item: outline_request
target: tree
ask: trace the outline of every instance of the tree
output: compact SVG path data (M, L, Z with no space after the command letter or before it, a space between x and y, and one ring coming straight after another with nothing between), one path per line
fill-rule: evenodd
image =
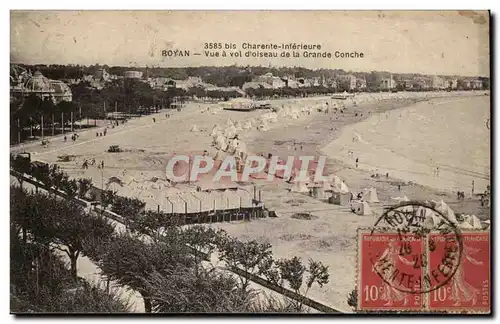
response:
M54 304L54 308L60 312L73 313L127 313L130 306L122 304L118 297L104 291L97 287L92 286L86 282L81 282L80 285L68 292L68 291L55 300Z
M66 177L67 180L67 175L62 171L58 165L54 164L49 167L49 183L45 183L50 186L48 187L54 188L54 194L55 196L57 192L61 187Z
M19 189L12 188L11 199L11 205L15 208L12 215L13 221L19 225L23 230L24 241L26 236L24 231L29 232L32 236L32 240L44 246L51 246L66 253L70 259L72 277L75 281L77 277L77 270L76 266L78 257L88 249L90 251L94 250L93 245L101 243L112 236L114 229L105 218L85 212L82 207L73 202L40 193L28 194Z
M78 197L83 199L90 190L92 186L92 179L88 178L82 178L78 179Z
M217 246L220 259L224 261L232 268L237 268L258 276L264 274L272 263L272 256L271 245L268 243L260 243L255 240L244 242L241 241L224 233L221 233L217 241ZM247 277L240 275L240 287L242 292L248 292L250 281Z
M101 191L101 198L100 196L101 202L101 206L103 210L103 211L111 205L114 205L118 198L117 194L116 196L116 191L110 190L103 190L105 191Z
M119 312L126 312L129 308L122 304L116 297L105 292L96 287L91 287L88 283L80 281L75 283L61 258L53 254L49 248L36 242L22 242L17 235L11 235L11 251L10 255L11 285L10 295L11 299L11 312L15 313L38 312L87 312L91 313L100 312L112 313Z
M112 202L112 206L111 210L116 213L128 219L133 220L137 220L140 214L144 211L145 203L139 199L135 198L130 198L126 197L116 196Z
M19 183L21 188L22 188L24 180L24 175L30 173L30 159L26 157L19 155L10 155L11 168L20 173L17 175L16 173L16 179L17 179Z
M72 276L76 281L77 275L77 261L79 256L85 253L86 249L93 251L93 245L101 243L112 237L114 230L113 226L103 217L85 212L80 206L70 201L56 200L53 204L53 208L52 215L53 219L50 225L52 234L51 241L56 248L66 253L70 259Z
M353 308L355 310L357 307L357 301L358 295L357 288L356 288L348 294L347 304Z
M221 230L217 232L214 229L198 225L196 225L182 230L183 241L195 250L194 256L196 265L199 265L201 261L200 254L195 252L199 252L211 255L215 250L218 239L225 232Z
M66 174L61 184L61 190L63 190L69 198L74 198L78 193L78 184L77 180L73 179L70 180L68 176Z
M210 313L217 312L231 313L248 311L253 301L254 294L248 293L241 293L237 287L237 282L231 275L218 273L214 269L208 270L200 268L198 272L194 273L192 268L186 268L180 267L171 271L167 274L160 275L157 271L150 274L146 283L147 289L151 291L152 310L159 313L168 313L173 312L177 313L210 312Z
M193 258L189 254L186 246L181 244L169 244L159 243L147 244L136 238L126 234L120 236L115 239L106 247L106 251L99 263L100 267L106 276L111 280L115 280L122 285L126 285L137 291L142 295L146 312L151 312L153 308L151 287L148 283L148 279L155 271L165 277L175 272L175 268L182 267L191 268L194 264Z
M34 162L32 163L31 164L31 170L30 174L38 180L47 186L50 186L51 183L50 168L48 164L39 162Z
M22 239L25 244L27 240L27 235L30 224L30 216L27 212L27 208L29 205L29 201L27 191L20 187L15 187L11 186L10 191L10 217L11 229L13 229L15 237L18 237L21 232L22 234Z
M320 262L309 259L308 267L306 267L302 264L301 259L297 257L293 257L292 259L281 259L276 262L277 271L273 274L279 273L280 274L272 279L279 278L279 285L282 286L285 282L298 295L305 297L314 283L317 283L320 287L329 282L329 278L328 267L324 265ZM301 312L303 311L303 301L300 301L289 299L289 302L296 311ZM304 283L304 273L308 273L305 283L305 288L302 287Z

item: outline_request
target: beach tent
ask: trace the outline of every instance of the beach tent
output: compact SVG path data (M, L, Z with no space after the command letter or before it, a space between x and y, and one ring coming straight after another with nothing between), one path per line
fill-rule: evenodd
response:
M468 222L474 229L482 229L482 225L480 220L477 216L473 215L471 215Z
M237 135L238 131L234 125L230 125L232 126L228 126L224 129L224 133L223 133L226 138L231 138Z
M366 201L352 201L351 204L351 210L358 215L363 216L368 215L372 215L372 212L370 207Z
M260 124L257 127L258 130L261 131L267 131L269 130L269 126L267 121L265 120L261 120Z
M468 221L468 220L463 221L465 222L460 222L458 225L459 228L462 229L474 229L473 225L471 225ZM466 219L470 217L471 216L467 215L465 217Z
M221 136L216 139L215 147L219 150L226 151L228 145L225 138Z
M372 187L371 187L363 190L363 199L368 202L373 203L378 203L379 201L376 189Z
M191 129L191 132L198 132L198 128L197 128L196 124L194 124Z
M307 186L305 182L301 181L294 181L291 190L293 192L301 192L299 193L309 192L309 188Z
M248 156L246 144L244 142L240 141L239 141L238 145L236 148L234 155L241 158L241 159L246 160L247 154Z
M449 221L456 224L457 223L458 223L454 212L451 209L442 199L440 202L436 204L436 210L440 212L445 216L447 217Z
M227 152L232 154L235 153L236 150L238 146L239 142L240 141L236 138L232 139L230 139L228 145Z
M218 125L214 125L210 134L210 136L215 137L222 131L221 127Z
M322 186L318 185L316 185L311 187L311 195L312 197L320 199L325 198L325 192Z
M410 200L405 196L403 197L392 197L390 198L399 202L406 202Z
M352 195L349 189L346 184L342 181L338 185L334 185L332 188L333 193L331 198L329 200L330 203L336 204L342 206L348 206L351 200Z
M347 186L343 180L340 184L340 188L339 188L341 193L349 193L350 191L348 187Z
M234 127L235 127L237 131L241 131L242 129L242 125L240 121L236 121L234 125Z
M321 184L322 187L325 192L332 191L332 188L328 181L323 181Z
M243 123L242 128L244 130L248 130L252 128L253 126L252 127L252 122L251 120L247 120L247 121Z
M351 199L351 193L349 192L343 193L339 191L333 191L332 195L329 199L329 203L342 206L349 206Z
M431 210L427 209L423 207L419 207L419 209L421 208L425 210L425 214L424 227L434 229L432 228L436 228L442 221L442 219ZM417 215L420 215L419 211L417 211Z
M332 183L332 186L338 186L340 189L341 182L342 182L340 178L336 175L333 174L328 176L328 180Z

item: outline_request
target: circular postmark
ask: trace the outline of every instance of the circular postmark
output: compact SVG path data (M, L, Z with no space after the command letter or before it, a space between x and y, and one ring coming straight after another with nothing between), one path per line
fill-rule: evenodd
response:
M368 252L373 271L382 279L388 291L395 294L404 293L419 294L428 293L445 285L450 281L457 271L462 257L463 245L460 230L447 215L451 211L446 207L438 206L434 203L415 201L405 201L389 208L377 219L371 230Z

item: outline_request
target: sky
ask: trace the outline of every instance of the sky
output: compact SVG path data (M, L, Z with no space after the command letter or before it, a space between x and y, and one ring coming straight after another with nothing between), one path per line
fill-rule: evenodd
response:
M178 67L208 65L223 66L231 65L300 66L312 69L326 68L356 71L389 71L397 73L414 73L471 76L489 76L489 12L437 11L247 11L11 11L11 38L10 57L12 63L39 64L105 64L109 65ZM300 57L256 58L246 58L242 43L296 43L319 44L322 52L363 52L364 58L306 58L300 50ZM236 44L237 49L226 51L227 57L205 57L204 43ZM161 56L162 50L173 50L190 51L190 55L182 57ZM231 57L229 53L241 51L243 58Z

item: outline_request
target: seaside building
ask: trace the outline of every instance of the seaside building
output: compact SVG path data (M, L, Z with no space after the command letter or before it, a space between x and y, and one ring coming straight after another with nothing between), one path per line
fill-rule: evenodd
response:
M418 90L426 90L430 89L431 85L430 82L431 81L426 78L422 77L419 77L415 79L413 83L413 89Z
M401 84L405 90L410 90L414 88L414 80L406 79L404 79L400 81Z
M125 71L123 75L125 77L123 78L136 79L142 79L143 73L144 72L138 71Z
M367 87L367 82L365 78L364 77L362 78L357 78L356 81L356 89L361 90L365 90Z
M318 86L322 85L321 79L318 77L313 77L315 78L311 78L309 82L310 82L311 86L316 87L320 87Z
M446 80L447 84L447 87L450 89L454 90L458 88L458 79L456 78L450 78Z
M464 90L478 90L482 89L483 85L483 83L481 80L473 78L463 78L465 79L458 80L457 85L458 88Z
M479 90L482 89L483 85L483 82L481 80L477 79L474 79L470 80L470 88L475 90Z
M163 77L156 77L152 78L149 78L147 81L148 83L151 87L152 88L156 90L165 91L170 87L171 87L175 86L175 82L169 78Z
M309 87L311 86L310 81L305 78L297 78L296 80L299 88L302 87Z
M252 81L250 82L246 82L242 87L243 91L245 91L249 89L258 89L262 88L269 89L273 89L273 87L267 83L265 82L256 82Z
M273 76L273 74L271 73L267 73L264 75L255 77L252 81L255 82L262 83L266 83L270 85L272 89L277 89L282 88L286 86L286 82L281 79L281 78L277 76Z
M32 75L28 72L22 74L15 83L11 86L10 90L12 98L20 98L27 97L34 94L35 95L42 99L51 99L56 104L62 101L72 101L72 92L68 85L59 80L52 80L45 77L40 71L37 71Z
M382 78L380 84L380 88L382 89L386 89L386 90L390 89L394 89L396 87L396 83L392 75L390 77L386 78Z
M293 77L289 76L284 76L286 77L281 78L285 85L285 87L293 88L297 88L299 87L298 83Z
M110 80L111 78L110 74L103 68L98 68L94 73L94 80L106 82Z
M186 90L193 87L201 87L205 89L207 84L204 83L200 77L195 77L191 76L184 80L171 80L167 82L167 87L171 87L178 88Z
M357 77L351 74L346 74L348 75L343 75L339 76L339 84L347 90L353 90L357 88Z
M432 76L431 79L431 88L435 89L440 90L446 89L448 86L444 78L442 78L438 76Z
M336 80L332 78L328 78L324 80L323 86L330 88L336 89L338 88L338 84L337 80Z

